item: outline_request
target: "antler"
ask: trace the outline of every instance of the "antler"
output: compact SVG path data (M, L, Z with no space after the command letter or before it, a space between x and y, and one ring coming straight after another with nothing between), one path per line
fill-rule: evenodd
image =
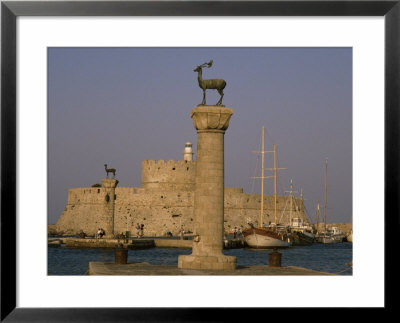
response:
M207 62L200 65L197 67L203 67L201 68L206 67L210 68L212 66L213 62L213 60L209 60L211 61L207 63Z

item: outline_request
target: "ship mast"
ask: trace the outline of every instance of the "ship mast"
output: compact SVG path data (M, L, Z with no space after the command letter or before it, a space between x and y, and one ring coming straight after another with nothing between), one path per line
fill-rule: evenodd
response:
M276 144L273 145L274 151L273 149L274 153L274 222L276 226L277 224L277 179L276 156Z
M264 148L264 132L265 130L263 125L262 130L262 146L261 151L262 161L262 165L261 184L261 204L260 223L260 227L263 227L263 219L264 201L264 153L265 155Z
M326 157L325 166L325 185L324 202L324 230L326 233L326 225L327 207L327 180L328 164L328 160Z
M319 224L320 208L320 203L318 199L318 202L316 212L316 218L317 222L316 223L316 228L318 232L319 230Z
M261 192L260 223L260 227L263 227L264 195L264 179L266 178L270 178L273 176L264 176L265 169L266 170L273 170L274 172L274 218L275 224L276 226L277 216L277 170L286 169L284 168L277 168L276 165L276 144L272 145L274 146L274 150L272 151L265 151L264 148L264 143L265 129L263 125L262 130L262 144L261 151L256 151L256 153L261 153L262 159L262 164L261 177L252 177L255 178L260 178L261 180ZM274 154L274 168L268 168L266 169L264 166L264 161L265 153L271 153L273 152Z
M290 191L286 191L284 192L289 192L289 200L290 204L289 211L289 225L293 224L292 223L292 218L293 206L294 198L293 193L297 193L297 191L294 192L293 189L293 181L291 178L290 183ZM295 205L296 207L296 204Z
M293 224L292 223L292 216L293 200L293 182L291 179L290 184L290 212L289 225Z

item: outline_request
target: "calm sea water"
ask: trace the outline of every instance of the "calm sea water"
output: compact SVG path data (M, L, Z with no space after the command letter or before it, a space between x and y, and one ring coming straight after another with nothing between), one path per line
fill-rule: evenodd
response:
M282 255L282 266L298 266L314 270L340 274L341 275L352 275L352 268L345 263L352 262L352 244L346 242L334 244L321 244L315 243L309 246L296 246L286 249L278 250ZM48 275L85 275L88 268L88 262L114 262L114 251L103 249L70 249L62 248L48 248ZM151 264L162 264L177 265L178 256L191 254L191 249L161 248L153 248L142 250L128 250L128 262L147 262ZM239 266L264 265L268 265L268 256L271 250L258 250L242 248L243 249L236 249L224 250L225 255L237 256L237 263Z

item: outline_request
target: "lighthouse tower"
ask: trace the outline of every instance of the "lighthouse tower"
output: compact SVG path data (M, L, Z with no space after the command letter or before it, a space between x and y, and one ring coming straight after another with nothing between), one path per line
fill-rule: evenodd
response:
M193 154L192 143L188 142L186 142L185 147L183 151L184 160L187 161L193 161Z

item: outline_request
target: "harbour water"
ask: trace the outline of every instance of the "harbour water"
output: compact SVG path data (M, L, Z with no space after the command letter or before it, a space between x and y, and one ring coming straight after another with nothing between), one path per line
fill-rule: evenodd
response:
M290 248L278 250L282 255L282 266L296 266L314 270L332 273L340 275L352 275L352 268L347 263L352 262L352 243L343 242L334 244L321 244L317 243L307 246L294 246ZM62 248L48 248L48 275L85 275L87 271L89 262L114 262L114 250L104 249L70 249ZM134 250L128 250L128 262L145 262L156 265L177 265L178 256L191 254L191 249L163 248L150 248L152 249ZM231 249L223 251L225 255L237 256L237 266L244 266L268 265L268 256L271 250L260 250L242 248L238 249Z

